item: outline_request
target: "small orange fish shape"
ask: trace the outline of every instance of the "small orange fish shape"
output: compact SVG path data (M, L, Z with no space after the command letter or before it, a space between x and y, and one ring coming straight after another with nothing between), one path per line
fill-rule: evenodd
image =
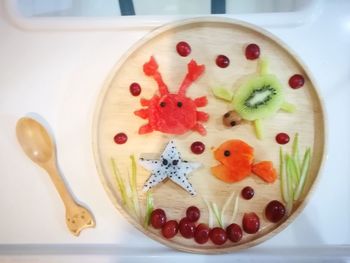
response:
M264 161L253 164L254 158L254 148L249 145L241 140L236 139L232 140L229 140L223 143L214 151L214 158L222 164L220 164L211 168L212 174L219 179L225 182L230 183L241 181L252 173L258 176L263 180L268 183L273 183L277 177L277 173L271 161Z

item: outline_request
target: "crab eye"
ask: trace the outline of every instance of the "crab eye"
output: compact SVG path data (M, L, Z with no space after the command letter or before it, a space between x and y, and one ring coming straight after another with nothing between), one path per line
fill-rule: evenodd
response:
M163 165L167 165L168 163L169 162L165 159L163 159L162 163Z
M230 157L230 153L231 154L229 150L225 150L227 151L224 151L224 156L228 157L229 155Z
M177 165L179 161L180 160L173 160L172 163L173 165Z
M180 109L181 108L183 104L181 104L183 103L179 101L178 103L177 101L177 105Z
M166 103L165 102L161 102L160 105L160 107L165 107Z

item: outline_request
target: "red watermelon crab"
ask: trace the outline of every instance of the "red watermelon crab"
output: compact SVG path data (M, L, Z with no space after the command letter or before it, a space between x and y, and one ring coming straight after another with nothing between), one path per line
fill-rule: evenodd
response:
M186 96L186 91L190 85L202 75L205 69L205 65L197 65L196 61L192 60L188 63L188 71L182 83L179 88L177 93L169 93L168 87L163 81L162 77L158 70L158 64L152 55L150 59L151 60L143 65L144 74L151 77L157 82L159 94L155 94L151 99L147 99L141 98L140 102L145 108L135 111L134 114L144 119L148 119L148 123L140 127L138 133L143 134L150 133L154 131L159 131L164 133L181 135L190 130L196 131L202 135L206 135L206 130L200 122L206 122L209 117L207 113L201 111L197 111L197 107L203 107L207 105L207 98L204 96L194 99L190 98Z

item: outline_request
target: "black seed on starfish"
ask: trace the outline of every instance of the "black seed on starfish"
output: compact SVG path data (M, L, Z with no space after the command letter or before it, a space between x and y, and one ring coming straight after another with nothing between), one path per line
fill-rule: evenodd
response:
M189 187L190 186L185 187L188 189Z
M169 162L165 159L163 159L162 163L163 165L167 165L168 163Z
M181 177L178 177L178 179L181 179Z
M177 165L179 161L180 160L173 160L172 163L173 165Z

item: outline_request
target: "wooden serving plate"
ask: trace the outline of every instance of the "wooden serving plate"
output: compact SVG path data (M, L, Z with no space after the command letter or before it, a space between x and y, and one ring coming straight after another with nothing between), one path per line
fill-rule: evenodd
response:
M312 77L302 62L285 44L269 33L252 25L235 20L211 17L186 20L167 25L155 30L142 39L124 55L114 68L100 93L96 107L93 126L93 148L98 171L104 186L116 208L125 216L130 223L149 237L175 249L197 253L227 253L256 245L273 236L291 223L304 207L317 179L324 156L325 134L324 111ZM127 212L121 202L120 196L110 164L110 157L115 158L122 175L126 179L130 170L130 155L134 153L137 159L141 153L153 153L159 156L170 139L173 139L185 160L200 162L203 166L191 174L190 179L198 194L194 198L169 180L152 189L155 206L166 210L167 218L179 220L185 216L186 208L191 205L197 206L201 212L200 222L208 223L208 210L202 198L216 202L220 208L232 191L239 195L242 188L249 185L255 189L255 196L250 201L240 198L238 212L235 222L241 225L244 212L256 212L260 218L261 228L257 234L244 234L242 240L236 244L230 241L221 246L215 245L210 241L203 245L196 244L193 239L185 239L180 234L169 240L163 238L160 232L150 227L146 230L141 222ZM278 171L279 164L279 146L274 139L278 132L287 132L292 138L295 133L299 133L300 148L311 147L313 155L310 172L301 201L295 204L290 216L276 224L268 222L264 215L264 208L268 202L275 199L282 201L279 178L274 184L267 184L254 174L237 183L229 184L216 179L210 172L210 167L217 163L213 157L212 149L229 139L241 139L255 148L255 161L271 160ZM144 135L138 135L138 128L147 122L134 115L134 111L141 108L140 98L151 98L157 90L157 85L153 79L144 75L142 68L143 64L148 61L152 54L157 59L162 76L172 92L176 92L187 70L187 63L192 59L206 66L205 74L189 88L187 95L192 98L207 96L209 103L203 110L211 115L209 120L205 125L209 134L203 136L191 131L181 136L174 136L155 132ZM230 129L223 126L222 115L230 109L228 104L215 98L209 88L220 85L232 89L237 81L248 74L256 72L257 61L247 60L244 55L244 47L250 43L257 43L260 47L262 56L268 58L271 72L276 75L284 86L287 100L297 106L297 111L291 114L280 111L273 117L264 121L266 132L264 140L258 140L255 136L252 125L246 124ZM145 207L145 194L141 190L150 173L138 165L137 183L141 209ZM297 73L302 74L306 81L302 88L295 90L288 87L289 77ZM177 54L175 47L179 41L186 41L192 46L192 53L187 57L182 57ZM198 140L206 144L206 151L200 155L193 154L190 150L191 143ZM224 69L216 66L215 59L220 53L230 57L230 66ZM129 85L133 82L138 82L142 87L141 96L133 98L129 91ZM116 145L112 137L119 132L124 132L129 136L126 144ZM290 151L292 146L291 142L283 147L284 151ZM232 208L226 212L232 214Z

